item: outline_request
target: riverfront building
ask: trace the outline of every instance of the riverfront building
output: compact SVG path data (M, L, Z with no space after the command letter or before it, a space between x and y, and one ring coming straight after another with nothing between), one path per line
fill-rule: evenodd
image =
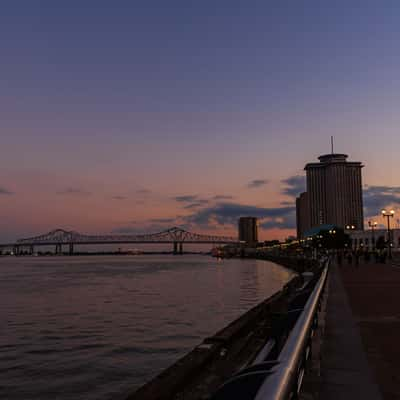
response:
M353 249L363 249L371 251L375 249L375 246L378 240L383 238L385 242L389 242L389 235L387 229L375 229L374 231L370 230L356 231L350 230L346 231L350 236ZM391 229L390 234L390 240L391 246L394 251L400 251L400 229Z
M307 230L317 226L329 224L341 227L352 226L357 230L363 230L363 211L361 170L363 166L361 162L347 161L347 155L333 153L318 157L319 162L309 163L305 165L307 188L306 193L302 193L296 200L298 236L300 238L304 237Z
M296 200L296 213L297 217L296 219L297 237L300 238L302 237L304 232L308 231L311 228L310 223L310 215L309 210L308 193L303 191Z
M245 242L250 246L255 246L258 241L258 226L256 217L240 217L238 225L239 233L239 240Z

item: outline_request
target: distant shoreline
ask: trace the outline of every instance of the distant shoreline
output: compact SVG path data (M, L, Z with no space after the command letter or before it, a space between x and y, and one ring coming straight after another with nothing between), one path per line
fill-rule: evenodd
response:
M22 254L18 255L4 254L0 254L0 258L3 257L57 257L64 256L68 257L85 256L129 256L152 255L174 255L173 251L146 251L135 253L131 252L127 252L121 251L122 252L115 251L117 252L74 252L73 254L65 253L60 254L56 254L49 252L38 253L33 255L31 254ZM212 252L185 252L182 254L175 254L176 256L185 255L199 255L210 256Z

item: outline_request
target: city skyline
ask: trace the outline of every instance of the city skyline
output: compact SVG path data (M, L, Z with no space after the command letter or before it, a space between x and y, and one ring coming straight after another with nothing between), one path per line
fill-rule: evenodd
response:
M398 108L400 104L398 71L400 60L397 50L400 6L394 2L339 2L326 7L314 1L301 5L268 5L257 1L245 8L237 1L186 5L181 1L140 3L120 2L112 7L105 1L68 2L68 7L57 8L47 1L21 1L5 6L0 17L3 53L0 105L0 205L1 241L42 233L58 227L88 233L130 233L151 232L174 226L183 226L195 231L234 234L239 216L253 215L260 220L260 240L295 235L295 197L304 191L304 166L307 161L330 151L330 135L335 135L335 150L363 162L365 221L374 217L381 224L380 209L400 204L400 185L395 173L399 164L397 153L400 145Z

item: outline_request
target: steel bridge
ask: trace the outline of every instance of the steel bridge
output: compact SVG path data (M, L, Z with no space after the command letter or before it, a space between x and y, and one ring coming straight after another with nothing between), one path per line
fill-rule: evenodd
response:
M148 234L126 235L86 235L73 231L69 231L62 229L56 229L45 234L33 237L18 240L14 243L0 245L0 248L12 247L14 254L18 255L23 248L27 248L30 254L34 254L34 247L41 246L55 246L55 254L63 254L63 245L68 246L68 253L73 255L74 249L74 245L93 245L116 244L128 244L130 243L141 244L169 243L173 244L173 254L183 254L183 243L188 244L236 244L240 242L235 238L224 236L218 236L199 234L190 232L177 227L174 227L161 232Z

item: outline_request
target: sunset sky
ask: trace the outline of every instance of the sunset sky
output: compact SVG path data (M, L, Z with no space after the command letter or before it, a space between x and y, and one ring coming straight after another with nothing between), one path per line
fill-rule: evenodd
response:
M71 0L67 1L5 0L0 15L0 242L42 233L58 227L88 233L159 231L175 225L199 232L218 234L236 234L237 218L243 214L260 217L260 239L282 238L295 233L294 197L304 188L304 164L330 151L330 135L335 136L335 151L349 154L349 159L364 162L366 220L378 214L382 206L392 205L400 216L400 2L384 0L291 1L183 0Z

